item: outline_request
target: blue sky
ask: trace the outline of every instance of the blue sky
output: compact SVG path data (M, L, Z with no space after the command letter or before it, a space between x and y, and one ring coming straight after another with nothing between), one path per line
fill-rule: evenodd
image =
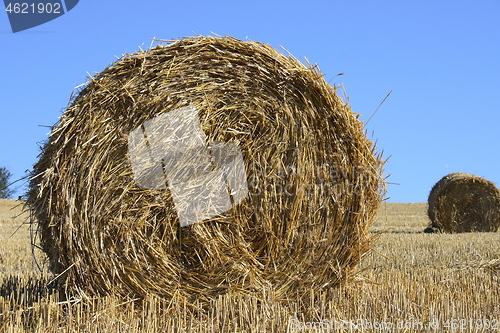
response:
M86 77L101 71L121 55L149 47L152 38L171 39L199 34L206 35L213 33L267 43L277 48L281 45L297 57L317 63L331 84L343 84L354 112L361 113L364 122L370 117L388 93L393 91L367 126L368 135L374 138L386 157L391 156L385 168L390 182L387 195L390 202L425 202L433 184L450 172L466 172L478 175L500 184L500 144L498 127L500 122L500 0L463 1L459 0L295 1L112 1L81 0L75 8L59 18L29 30L12 34L6 13L0 13L0 114L0 165L8 168L16 179L23 177L36 161L39 151L38 144L46 138L50 126L56 122L67 104L73 89L86 81Z

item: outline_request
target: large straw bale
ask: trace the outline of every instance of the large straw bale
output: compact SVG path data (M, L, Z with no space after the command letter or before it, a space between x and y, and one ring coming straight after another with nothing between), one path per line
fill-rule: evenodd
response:
M450 233L473 232L494 232L498 230L500 225L500 192L494 183L475 175L464 173L451 173L443 178L434 185L429 195L428 202L428 215L431 221L431 225L423 231L429 233L438 231Z
M160 44L151 49L124 56L90 79L86 86L78 93L53 129L34 168L27 201L38 224L40 243L50 262L50 267L70 287L83 294L115 294L140 298L149 293L177 299L207 299L228 291L252 292L269 288L282 298L297 292L328 288L346 280L369 248L371 238L367 232L385 189L382 177L383 163L372 142L365 137L363 125L314 66L307 66L265 44L228 37L199 36ZM134 176L129 143L131 133L151 119L185 108L195 109L204 135L200 140L208 143L229 143L240 150L244 161L249 194L227 211L194 224L181 227L171 188L150 189L139 186Z

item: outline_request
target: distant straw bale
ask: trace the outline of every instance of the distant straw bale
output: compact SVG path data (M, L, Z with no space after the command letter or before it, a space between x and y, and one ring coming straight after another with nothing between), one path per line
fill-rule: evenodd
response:
M149 293L175 299L207 300L228 291L247 292L271 289L281 297L301 292L334 286L346 280L369 248L371 238L368 231L385 188L382 176L383 162L374 145L364 134L364 126L314 66L307 66L265 44L228 37L192 37L159 45L149 50L126 55L92 78L76 96L53 129L34 168L27 200L37 221L40 244L48 257L52 271L78 293L99 295L114 294L140 298Z
M434 185L429 195L428 202L428 215L431 221L431 225L423 231L429 233L437 231L451 233L474 232L496 232L500 226L500 191L493 183L483 178L474 175L463 173L453 173L444 177Z

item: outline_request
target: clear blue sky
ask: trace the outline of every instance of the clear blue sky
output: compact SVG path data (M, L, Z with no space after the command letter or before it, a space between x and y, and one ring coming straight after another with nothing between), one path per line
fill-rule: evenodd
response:
M369 135L378 140L378 146L390 160L386 165L389 181L400 185L388 185L389 202L424 202L433 184L448 173L461 171L475 174L500 184L500 15L500 0L437 0L271 1L115 1L80 0L79 4L67 14L43 25L15 34L11 32L7 14L0 13L0 164L13 172L13 179L21 178L36 162L39 151L37 143L45 139L49 129L38 125L50 126L55 123L67 105L72 89L86 81L86 76L101 71L119 56L150 46L151 38L172 39L198 34L207 35L213 33L264 42L276 47L283 46L299 59L307 58L310 62L317 63L331 84L344 84L352 108L366 121L389 92L394 91L367 125ZM334 76L343 71L344 76Z

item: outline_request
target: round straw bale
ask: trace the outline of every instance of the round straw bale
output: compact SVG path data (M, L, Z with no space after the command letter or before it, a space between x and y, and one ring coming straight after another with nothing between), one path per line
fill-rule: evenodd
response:
M148 50L126 55L92 78L73 100L53 129L34 168L27 200L37 221L41 247L48 256L51 270L78 292L90 294L116 294L140 298L149 293L180 299L207 299L228 291L249 292L272 288L279 295L333 286L345 280L371 244L368 230L385 189L382 174L383 163L372 142L365 137L363 125L314 66L307 66L265 44L228 37L199 36L163 43ZM224 172L206 171L213 191L231 191L232 199L225 211L209 217L195 210L185 214L192 206L182 206L180 190L202 171L179 166L205 157L214 170L225 163L216 160L238 161L238 155L244 160L242 191L233 191L227 187L237 187ZM160 145L151 126L172 115L191 119L189 129L182 127L199 143L184 151L162 141L166 151L155 151L150 158L159 168L141 175L142 163L134 148L142 145L144 151ZM186 202L197 206L191 191ZM200 191L200 202L207 203Z
M431 221L431 225L423 231L429 233L438 231L450 233L473 232L495 232L499 229L500 223L500 191L493 183L483 178L473 175L465 173L453 173L444 177L433 186L428 198L428 215Z

